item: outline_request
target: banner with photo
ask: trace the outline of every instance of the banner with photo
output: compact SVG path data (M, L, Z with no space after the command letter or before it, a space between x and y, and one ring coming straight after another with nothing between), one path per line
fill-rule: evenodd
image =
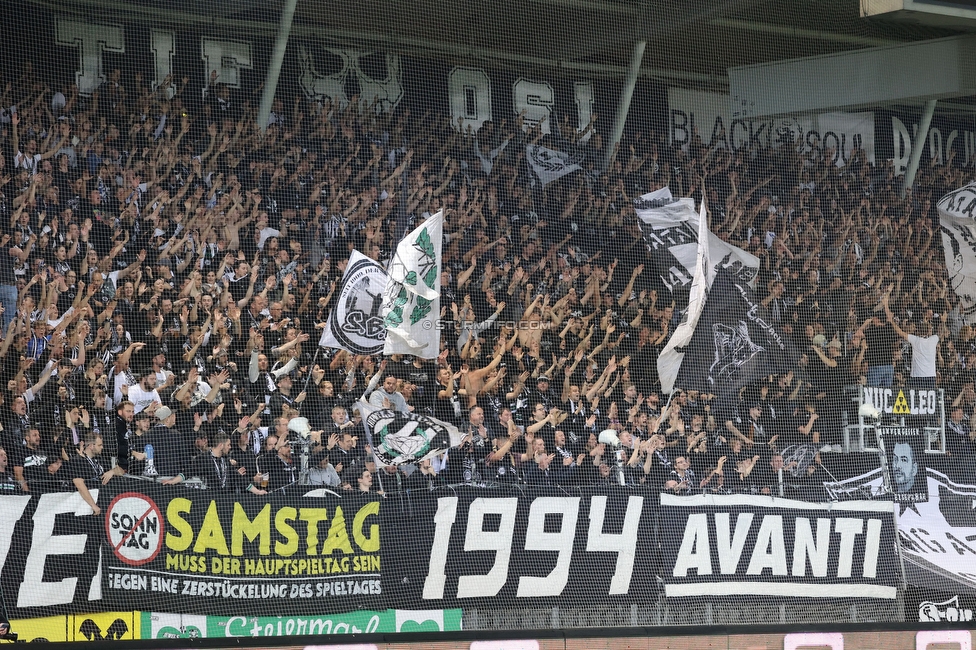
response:
M939 200L937 207L939 216L946 267L953 293L959 298L961 315L966 323L971 325L976 323L976 220L976 183L972 183L947 194Z
M918 479L925 482L928 501L904 505L899 517L899 540L909 584L943 592L955 585L958 593L973 597L976 592L976 509L972 508L976 500L976 485L955 483L946 475L929 467Z
M380 310L387 281L387 274L380 265L357 250L353 250L341 280L341 285L335 294L331 312L328 318L319 343L323 347L339 348L356 355L372 355L382 352L386 335Z
M817 503L746 494L679 496L661 494L660 532L666 597L778 596L808 598L859 598L896 599L900 573L895 545L894 503L881 501L851 501L836 503Z
M890 490L895 501L899 503L912 503L928 501L929 496L928 487L926 479L925 446L927 431L921 427L899 426L881 426L876 429L885 449Z

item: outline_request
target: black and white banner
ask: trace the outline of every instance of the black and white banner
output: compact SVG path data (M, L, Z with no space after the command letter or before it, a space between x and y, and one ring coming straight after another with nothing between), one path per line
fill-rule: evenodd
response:
M976 485L955 484L945 474L929 468L924 475L930 499L926 502L915 503L901 511L899 518L899 531L900 543L910 583L944 588L949 580L971 595L976 589Z
M353 409L359 411L365 428L367 443L373 451L373 457L377 465L381 467L401 465L407 463L415 463L442 454L452 447L458 446L462 438L460 433L454 425L420 413L402 413L392 408L379 408L369 403L359 400Z
M342 278L342 284L335 296L335 301L319 343L323 347L340 348L356 355L371 355L383 352L386 335L381 309L388 276L381 266L358 251L353 250Z
M544 186L569 174L582 169L579 163L582 159L572 154L555 150L539 145L526 145L526 158L532 170L540 182Z
M722 240L709 231L705 202L696 213L693 199L674 200L669 188L665 188L646 194L635 201L635 208L656 271L664 284L684 303L687 292L687 307L683 319L659 356L658 371L664 392L671 393L683 356L683 349L690 342L709 291L717 273L723 268L728 269L743 282L752 283L758 273L759 261L755 256Z
M737 103L728 95L673 87L668 89L669 117L669 142L686 148L696 133L708 149L714 147L732 150L772 149L787 146L818 160L829 156L836 166L842 167L849 163L855 150L863 150L869 163L875 163L875 121L873 113L827 113L816 115L795 115L775 117L755 117L750 115L748 107Z
M661 494L660 524L665 593L669 597L775 596L817 598L858 598L895 599L899 577L894 535L893 502L855 501L836 503L815 503L751 495L713 495L679 496Z
M699 248L699 214L695 207L694 200L689 198L674 199L668 187L640 197L634 201L635 210L640 220L642 232L656 271L665 285L673 292L685 293L691 289ZM709 231L707 240L708 258L706 280L710 287L719 269L729 269L738 279L751 284L758 274L759 262L757 257L722 240Z
M693 389L716 394L720 403L727 405L738 398L739 390L761 376L784 373L796 367L797 356L791 342L777 330L747 284L737 279L728 270L722 270L716 277L691 341L683 358L675 384L684 389Z
M646 601L657 586L653 566L656 493L631 494L615 491L588 491L570 496L564 492L534 490L520 497L515 493L503 496L472 488L412 502L414 525L390 533L403 536L391 545L402 550L394 567L384 558L384 575L390 575L391 588L405 590L398 596L430 608L440 608L446 603L463 604L482 599L500 607L517 607L541 598L547 602L602 603L612 599Z
M976 608L976 594L971 593L945 592L909 587L905 594L905 603L906 621L917 612L919 622L931 623L973 621Z
M102 593L100 575L99 549L104 535L101 521L90 514L91 510L77 492L43 494L39 496L13 495L0 496L0 590L6 615L12 618L26 618L70 611L98 611ZM97 499L99 491L92 489L92 495Z
M976 219L976 182L949 193L938 201L938 209L946 267L953 291L959 298L961 313L966 323L971 324L976 323Z

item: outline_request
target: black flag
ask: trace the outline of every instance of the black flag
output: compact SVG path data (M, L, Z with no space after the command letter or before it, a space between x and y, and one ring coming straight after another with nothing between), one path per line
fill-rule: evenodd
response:
M728 270L723 269L717 274L707 298L702 314L689 344L686 349L675 383L676 387L715 394L719 403L736 403L739 390L760 378L773 374L782 374L797 367L797 356L792 346L766 317L766 309L756 300L753 290L743 281L735 278Z

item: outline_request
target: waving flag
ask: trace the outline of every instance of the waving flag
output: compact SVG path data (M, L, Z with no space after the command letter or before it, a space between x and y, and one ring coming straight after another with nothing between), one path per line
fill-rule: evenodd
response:
M976 208L976 182L949 193L937 203L946 265L953 292L958 296L961 315L967 324L976 324L976 221L974 221L974 208Z
M461 435L456 427L435 418L415 413L404 414L393 409L378 408L362 400L357 402L354 408L360 412L366 433L366 439L371 448L377 465L386 466L413 463L436 456L459 444L461 440Z
M386 334L381 313L381 307L388 276L380 265L355 249L351 255L342 278L335 305L328 319L319 343L323 347L339 348L357 355L367 355L378 354L383 350Z
M441 256L444 214L442 210L426 220L399 243L388 270L389 277L382 305L382 315L386 333L384 354L407 354L429 359L435 358L439 355L440 333L439 329Z

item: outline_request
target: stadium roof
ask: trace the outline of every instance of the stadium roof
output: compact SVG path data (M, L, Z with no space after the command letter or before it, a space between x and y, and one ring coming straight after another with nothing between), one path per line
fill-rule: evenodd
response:
M640 76L721 87L727 83L726 70L730 67L950 36L973 29L964 19L955 19L949 27L893 19L913 12L898 12L881 17L863 18L861 4L903 2L911 0L517 0L411 0L299 0L292 35L317 36L337 46L393 51L463 63L488 62L524 69L558 67L597 76L624 76L635 41L647 40ZM283 0L30 0L62 14L75 14L91 19L106 13L167 26L211 24L225 34L238 30L275 32Z

